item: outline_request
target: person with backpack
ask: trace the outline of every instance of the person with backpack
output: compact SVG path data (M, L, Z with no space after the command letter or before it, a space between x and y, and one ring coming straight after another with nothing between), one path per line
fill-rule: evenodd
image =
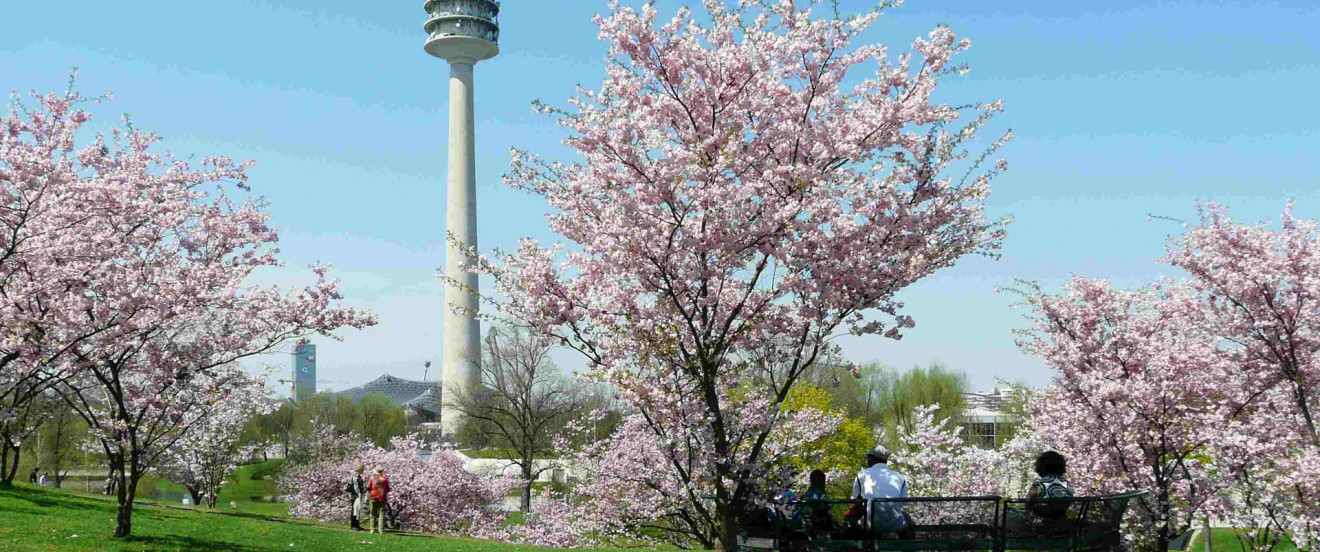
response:
M1067 518L1069 509L1073 503L1070 499L1074 496L1070 486L1063 477L1066 472L1066 460L1060 453L1051 450L1041 453L1036 459L1034 469L1039 477L1029 488L1026 499L1051 499L1050 501L1028 502L1023 510L1010 509L1005 512L1006 528L1011 532L1030 532L1035 533L1045 530L1066 530L1066 526L1057 523Z
M345 490L349 498L351 530L361 531L360 518L365 514L367 497L366 483L362 475L365 467L361 462L354 464L354 472L346 483Z
M382 466L377 466L374 470L375 474L367 484L367 491L370 502L371 518L369 532L375 532L383 534L385 526L385 521L389 489L389 482Z

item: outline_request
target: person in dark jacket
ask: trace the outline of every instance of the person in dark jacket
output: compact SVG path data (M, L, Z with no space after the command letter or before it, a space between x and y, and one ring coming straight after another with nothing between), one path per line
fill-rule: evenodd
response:
M822 502L813 504L812 501L825 501L829 499L826 489L826 473L822 470L816 469L811 472L809 478L809 487L802 497L803 501L802 508L805 512L811 538L816 538L830 535L835 530L834 521L831 515L829 504Z
M39 467L33 467L28 479L29 483L35 484L38 480Z
M351 528L355 531L362 531L360 520L364 512L367 498L366 482L362 475L365 469L365 465L357 462L354 466L354 472L347 481L345 490L349 499Z

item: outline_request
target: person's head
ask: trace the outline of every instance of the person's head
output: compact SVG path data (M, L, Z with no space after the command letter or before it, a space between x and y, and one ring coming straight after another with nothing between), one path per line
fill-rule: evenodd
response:
M353 469L355 473L360 474L365 470L365 465L360 462L354 464Z
M380 475L385 473L385 469L381 466L376 466L373 471L377 474Z
M876 464L887 464L890 457L890 451L882 445L877 445L868 451L867 456L867 467L870 467Z
M825 489L826 481L825 471L818 469L811 471L809 478L810 487L814 489Z
M1051 476L1063 476L1066 471L1066 462L1064 457L1056 451L1050 450L1040 454L1035 461L1034 469L1038 476L1042 477Z

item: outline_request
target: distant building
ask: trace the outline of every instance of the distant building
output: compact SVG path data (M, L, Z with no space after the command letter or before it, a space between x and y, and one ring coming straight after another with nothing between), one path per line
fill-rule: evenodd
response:
M316 360L315 355L316 349L315 345L308 343L299 343L295 348L293 361L294 399L300 403L316 394Z
M368 395L381 394L390 398L395 404L404 408L408 426L413 426L434 423L438 420L440 411L440 401L437 395L437 383L433 382L410 380L385 374L365 384L336 393L348 397L355 403Z
M996 448L1004 442L1006 426L1016 423L1014 416L1002 412L1003 405L1016 391L1013 387L1002 388L996 387L992 391L984 393L963 393L966 406L962 423L965 429L964 438L966 443L986 448Z

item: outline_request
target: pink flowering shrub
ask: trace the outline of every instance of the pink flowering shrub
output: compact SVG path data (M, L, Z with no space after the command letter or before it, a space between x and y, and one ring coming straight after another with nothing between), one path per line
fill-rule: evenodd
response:
M899 433L903 448L894 452L891 466L907 477L910 496L965 496L998 495L1006 497L1024 497L1028 485L1034 476L1031 471L1035 455L1045 450L1030 432L1021 432L998 449L981 448L967 443L963 438L964 428L951 424L949 419L935 421L936 405L921 405L914 410L914 422L911 428L899 427Z
M432 451L429 458L422 458L423 445L413 436L392 439L390 448L363 447L339 459L317 462L292 470L280 485L289 491L290 512L292 516L328 521L348 521L349 503L345 488L353 473L353 466L360 462L366 466L368 479L376 466L383 467L390 481L388 502L402 528L434 533L461 533L465 535L495 537L504 514L492 507L502 501L509 489L517 486L517 479L504 477L488 478L464 472L462 459L450 451Z
M691 535L703 529L697 522L689 521L710 507L717 475L712 451L697 444L686 444L656 437L655 421L638 413L625 418L613 435L575 451L566 451L572 463L587 475L568 495L545 494L547 504L527 515L525 525L509 528L509 539L544 546L567 547L672 543L687 546L696 541ZM806 408L783 413L763 446L762 458L765 462L750 477L763 482L763 489L777 489L805 476L791 469L791 461L818 461L825 451L812 445L834 432L841 420L841 414ZM589 421L578 421L578 430L590 428ZM672 427L667 429L680 436L684 428ZM750 498L755 502L764 501L764 493ZM674 463L674 458L685 454L686 462Z

